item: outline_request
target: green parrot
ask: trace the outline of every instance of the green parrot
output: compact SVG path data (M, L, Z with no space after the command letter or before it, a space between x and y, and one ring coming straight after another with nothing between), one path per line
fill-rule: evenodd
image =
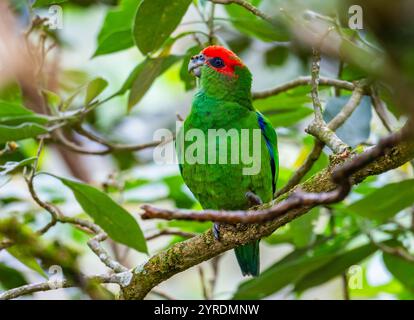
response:
M231 51L221 46L208 46L198 55L192 57L187 70L199 78L199 88L194 97L191 111L178 134L177 139L183 141L176 149L180 162L180 169L183 179L203 208L208 209L236 210L246 209L262 202L268 202L273 199L278 173L277 135L270 122L252 106L251 89L252 75L239 57ZM258 276L260 271L259 240L235 248L235 253L243 275ZM256 170L246 171L250 164L246 160L246 154L251 156L251 170L256 159ZM219 135L214 136L209 133L221 130L231 134L223 137ZM219 239L219 225L215 224L213 229L215 237ZM197 148L193 144L201 141L206 146ZM227 159L221 158L223 152ZM237 155L230 155L230 151ZM186 135L191 132L190 138Z

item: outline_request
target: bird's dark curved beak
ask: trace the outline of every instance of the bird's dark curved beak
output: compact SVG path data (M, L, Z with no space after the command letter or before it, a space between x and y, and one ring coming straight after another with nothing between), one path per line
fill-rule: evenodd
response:
M197 77L200 77L201 75L201 68L204 64L205 62L205 58L203 54L199 54L192 57L191 58L188 67L188 72L191 73Z

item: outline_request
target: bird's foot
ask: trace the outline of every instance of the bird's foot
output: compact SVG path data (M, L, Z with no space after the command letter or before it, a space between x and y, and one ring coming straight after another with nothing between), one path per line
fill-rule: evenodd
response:
M218 223L214 223L213 226L213 232L214 238L218 241L220 241L220 232L219 228L220 226Z
M249 202L250 204L250 206L255 206L264 204L263 203L263 202L259 196L254 193L250 191L249 191L247 192L246 192L245 196Z

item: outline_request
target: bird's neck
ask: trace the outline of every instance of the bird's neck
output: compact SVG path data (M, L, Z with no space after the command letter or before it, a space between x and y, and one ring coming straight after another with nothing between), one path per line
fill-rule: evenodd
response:
M220 74L209 69L206 69L200 80L200 88L197 94L198 97L204 96L209 99L213 99L225 102L231 102L239 104L249 109L252 109L251 93L251 77L250 72L246 69L236 69L235 76L229 76Z

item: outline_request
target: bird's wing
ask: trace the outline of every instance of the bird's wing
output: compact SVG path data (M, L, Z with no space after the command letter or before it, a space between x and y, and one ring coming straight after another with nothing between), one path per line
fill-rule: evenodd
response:
M276 184L278 176L279 166L278 156L277 141L277 136L275 131L272 125L268 119L264 115L257 111L258 123L264 137L268 151L270 156L272 174L272 178L273 184L272 183L273 190L273 194L276 189Z

